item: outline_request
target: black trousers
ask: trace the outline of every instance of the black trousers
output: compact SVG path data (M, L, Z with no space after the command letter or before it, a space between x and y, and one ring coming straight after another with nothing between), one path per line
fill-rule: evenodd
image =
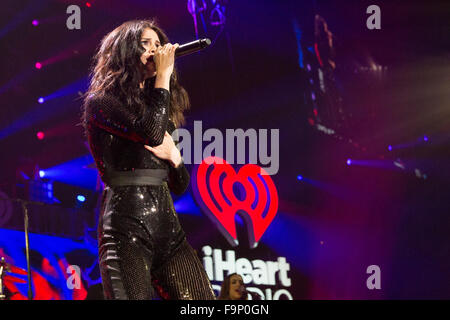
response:
M214 293L209 280L201 262L196 253L186 240L185 234L179 223L178 217L173 206L173 202L166 183L162 185L106 187L103 192L102 209L100 214L98 228L99 250L99 263L105 299L127 299L136 300L157 298L155 294L155 290L162 299L191 300L206 300L215 299Z

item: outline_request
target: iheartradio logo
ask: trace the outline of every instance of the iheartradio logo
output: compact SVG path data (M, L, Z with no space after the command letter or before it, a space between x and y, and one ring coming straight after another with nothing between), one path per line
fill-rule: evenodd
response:
M233 167L222 158L212 156L205 159L195 168L192 180L194 195L201 208L215 224L228 241L232 247L239 245L236 228L235 219L236 214L241 213L247 226L249 243L251 248L255 248L262 236L276 216L278 208L278 196L276 188L270 176L259 166L255 164L247 164L242 166L237 173ZM242 191L239 198L235 193L234 188L237 183Z

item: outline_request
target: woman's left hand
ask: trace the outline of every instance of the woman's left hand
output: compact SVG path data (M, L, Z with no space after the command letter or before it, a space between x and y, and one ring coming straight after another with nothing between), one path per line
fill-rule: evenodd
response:
M155 147L151 147L145 144L145 148L153 153L157 157L164 160L168 160L174 167L178 167L181 162L181 156L180 152L176 146L170 134L166 130L162 144Z

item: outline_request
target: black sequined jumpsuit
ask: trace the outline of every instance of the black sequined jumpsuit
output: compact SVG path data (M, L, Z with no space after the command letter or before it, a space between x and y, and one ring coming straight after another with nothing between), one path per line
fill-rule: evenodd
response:
M214 299L214 294L206 273L194 250L188 243L174 207L170 191L178 195L185 191L189 183L189 174L183 163L175 169L166 161L158 158L151 152L144 148L144 144L155 146L162 143L165 131L171 135L175 128L173 123L168 117L168 110L170 103L170 94L168 90L154 87L141 95L146 105L145 111L140 113L127 106L112 94L106 94L101 97L90 96L85 105L85 125L90 148L105 185L98 228L99 252L99 262L105 299L157 299L152 288L156 289L162 299L188 299L199 300ZM108 172L112 170L122 172L138 171L142 169L167 169L167 179L160 185L138 185L114 186L108 185Z

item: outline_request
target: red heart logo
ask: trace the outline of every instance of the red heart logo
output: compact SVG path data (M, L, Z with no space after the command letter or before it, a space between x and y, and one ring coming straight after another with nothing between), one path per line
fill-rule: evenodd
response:
M238 244L235 220L235 215L240 211L247 225L249 232L249 239L250 247L254 248L276 215L278 207L278 195L274 183L266 171L257 165L253 164L246 164L236 173L233 167L224 160L217 157L208 157L197 167L193 179L193 188L195 197L203 210L218 227L222 233L232 246L237 246ZM238 182L245 191L245 197L242 199L238 199L233 190L233 185Z

